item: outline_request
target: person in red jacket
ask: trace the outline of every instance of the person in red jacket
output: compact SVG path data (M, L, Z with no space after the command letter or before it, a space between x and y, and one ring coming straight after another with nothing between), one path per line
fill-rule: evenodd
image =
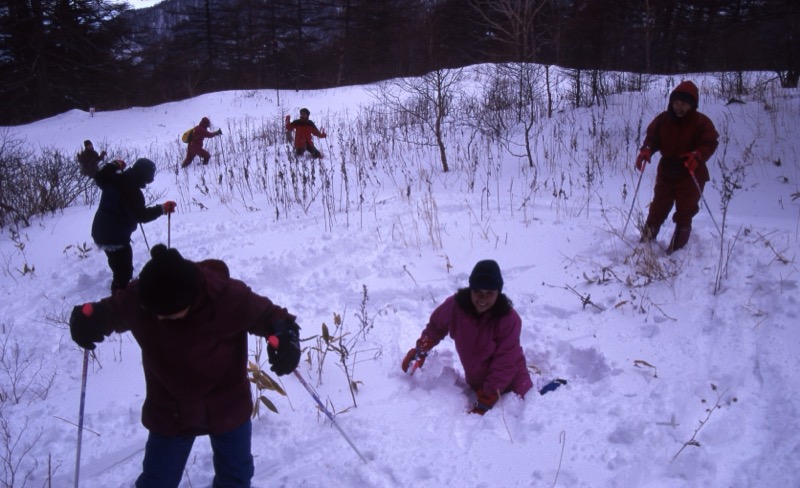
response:
M435 309L414 348L409 351L401 363L402 370L407 373L410 367L418 368L422 366L430 350L449 334L453 340L465 374L466 381L475 392L476 400L470 412L482 415L494 406L502 394L512 391L523 398L533 385L520 342L521 320L508 297L502 293L503 281L499 266L495 260L482 260L476 264L469 278L469 287L460 289Z
M322 154L314 145L312 135L321 138L326 138L327 134L323 131L318 130L314 122L309 119L310 111L306 108L300 109L300 118L292 121L288 114L285 119L287 133L294 131L295 135L294 140L295 151L298 156L302 155L307 150L314 158L321 158Z
M690 81L682 81L670 94L667 110L657 115L647 128L645 139L636 161L636 168L642 172L654 152L661 152L661 158L658 165L653 197L648 216L641 234L641 242L648 242L656 239L660 229L673 207L676 209L673 218L675 229L667 251L668 255L684 247L688 242L691 232L693 218L699 211L699 204L705 183L710 179L706 164L717 148L719 136L712 121L705 115L698 112L699 98L698 88Z
M158 244L152 248L151 258L134 281L124 290L97 302L74 307L69 324L72 338L80 347L91 350L109 334L130 331L140 347L146 385L146 394L142 410L142 423L149 431L145 449L142 472L135 484L136 488L178 487L196 436L209 435L213 456L214 475L213 486L249 488L255 470L251 450L251 416L253 404L247 373L248 349L248 333L263 337L275 336L279 341L276 349L269 342L267 349L271 370L278 375L291 374L300 360L299 331L295 316L266 298L255 293L243 282L230 278L227 265L218 259L195 262L184 259L177 250Z
M211 156L203 147L203 141L207 138L212 138L222 134L221 128L214 132L208 130L211 124L208 117L203 117L198 125L193 129L191 139L187 147L187 153L185 158L181 165L182 169L190 165L196 156L200 156L203 165L207 165Z

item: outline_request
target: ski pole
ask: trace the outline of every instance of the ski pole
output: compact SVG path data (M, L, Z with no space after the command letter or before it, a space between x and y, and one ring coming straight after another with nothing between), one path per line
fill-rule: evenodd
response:
M219 145L220 151L222 159L223 166L227 165L228 161L227 160L224 141L220 138ZM220 136L222 135L220 132Z
M360 452L336 421L331 413L324 405L308 383L304 379L296 369L294 374L316 402L318 406L326 415L355 452L365 464L368 462L364 456Z
M86 348L84 351L82 372L81 387L79 411L79 415L78 432L76 454L76 461L74 477L74 487L79 488L79 481L80 465L82 441L82 436L84 420L85 398L88 370L89 351Z
M171 212L167 214L168 216L168 243L167 248L171 248Z
M638 180L633 197L631 208L628 214L622 235L624 240L625 235L632 213L638 193L644 172L644 166L643 166L639 176Z
M720 236L722 236L722 233L706 200L704 197L703 192L700 186L698 181L695 176L694 171L689 170L689 172L692 179L698 192L699 192L701 199L707 210Z
M330 411L324 406L319 397L314 391L312 387L307 383L297 370L292 371L296 377L309 393L315 401L320 409L322 410L355 452L365 464L368 462L364 456L360 452L336 421ZM270 336L267 341L273 348L277 349L280 340L275 336Z
M82 437L84 420L85 402L85 398L88 372L89 350L84 348L81 383L81 387L79 409L78 434L76 452L76 463L74 477L74 488L78 488L79 484L80 462L81 457ZM91 303L85 303L81 311L86 317L90 317L93 313L93 308Z
M147 248L149 253L150 250L150 247L142 224L140 223L139 225Z

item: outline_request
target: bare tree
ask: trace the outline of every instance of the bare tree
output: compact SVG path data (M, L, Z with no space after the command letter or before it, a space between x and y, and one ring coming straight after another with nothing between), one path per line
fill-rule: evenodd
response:
M472 7L478 11L484 23L501 42L513 46L515 59L523 61L534 61L536 52L538 35L545 29L537 29L537 18L550 0L470 0Z
M380 84L378 90L378 96L380 100L389 110L397 113L401 116L417 122L428 128L432 133L439 150L443 171L448 173L449 167L444 140L444 130L443 126L446 118L451 114L451 107L461 79L463 69L437 69L419 78L403 78Z

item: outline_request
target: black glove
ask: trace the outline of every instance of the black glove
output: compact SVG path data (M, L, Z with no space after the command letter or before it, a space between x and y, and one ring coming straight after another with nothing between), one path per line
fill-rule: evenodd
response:
M105 336L100 328L100 324L96 317L92 317L92 307L86 308L88 304L81 306L74 306L69 323L71 335L74 342L84 349L95 350L95 343L103 342ZM83 312L87 309L88 314Z
M294 322L279 321L272 324L270 336L267 349L269 363L272 365L270 369L279 376L289 374L294 371L300 361L301 351L299 341L299 326ZM277 347L273 345L275 344L274 338L277 338Z
M218 129L216 133L218 134L216 135L222 135L222 130L220 129Z

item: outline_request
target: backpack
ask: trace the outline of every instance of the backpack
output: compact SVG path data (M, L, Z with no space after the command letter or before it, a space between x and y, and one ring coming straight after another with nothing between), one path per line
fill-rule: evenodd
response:
M192 142L194 128L191 128L183 133L181 137L181 141L188 144Z

